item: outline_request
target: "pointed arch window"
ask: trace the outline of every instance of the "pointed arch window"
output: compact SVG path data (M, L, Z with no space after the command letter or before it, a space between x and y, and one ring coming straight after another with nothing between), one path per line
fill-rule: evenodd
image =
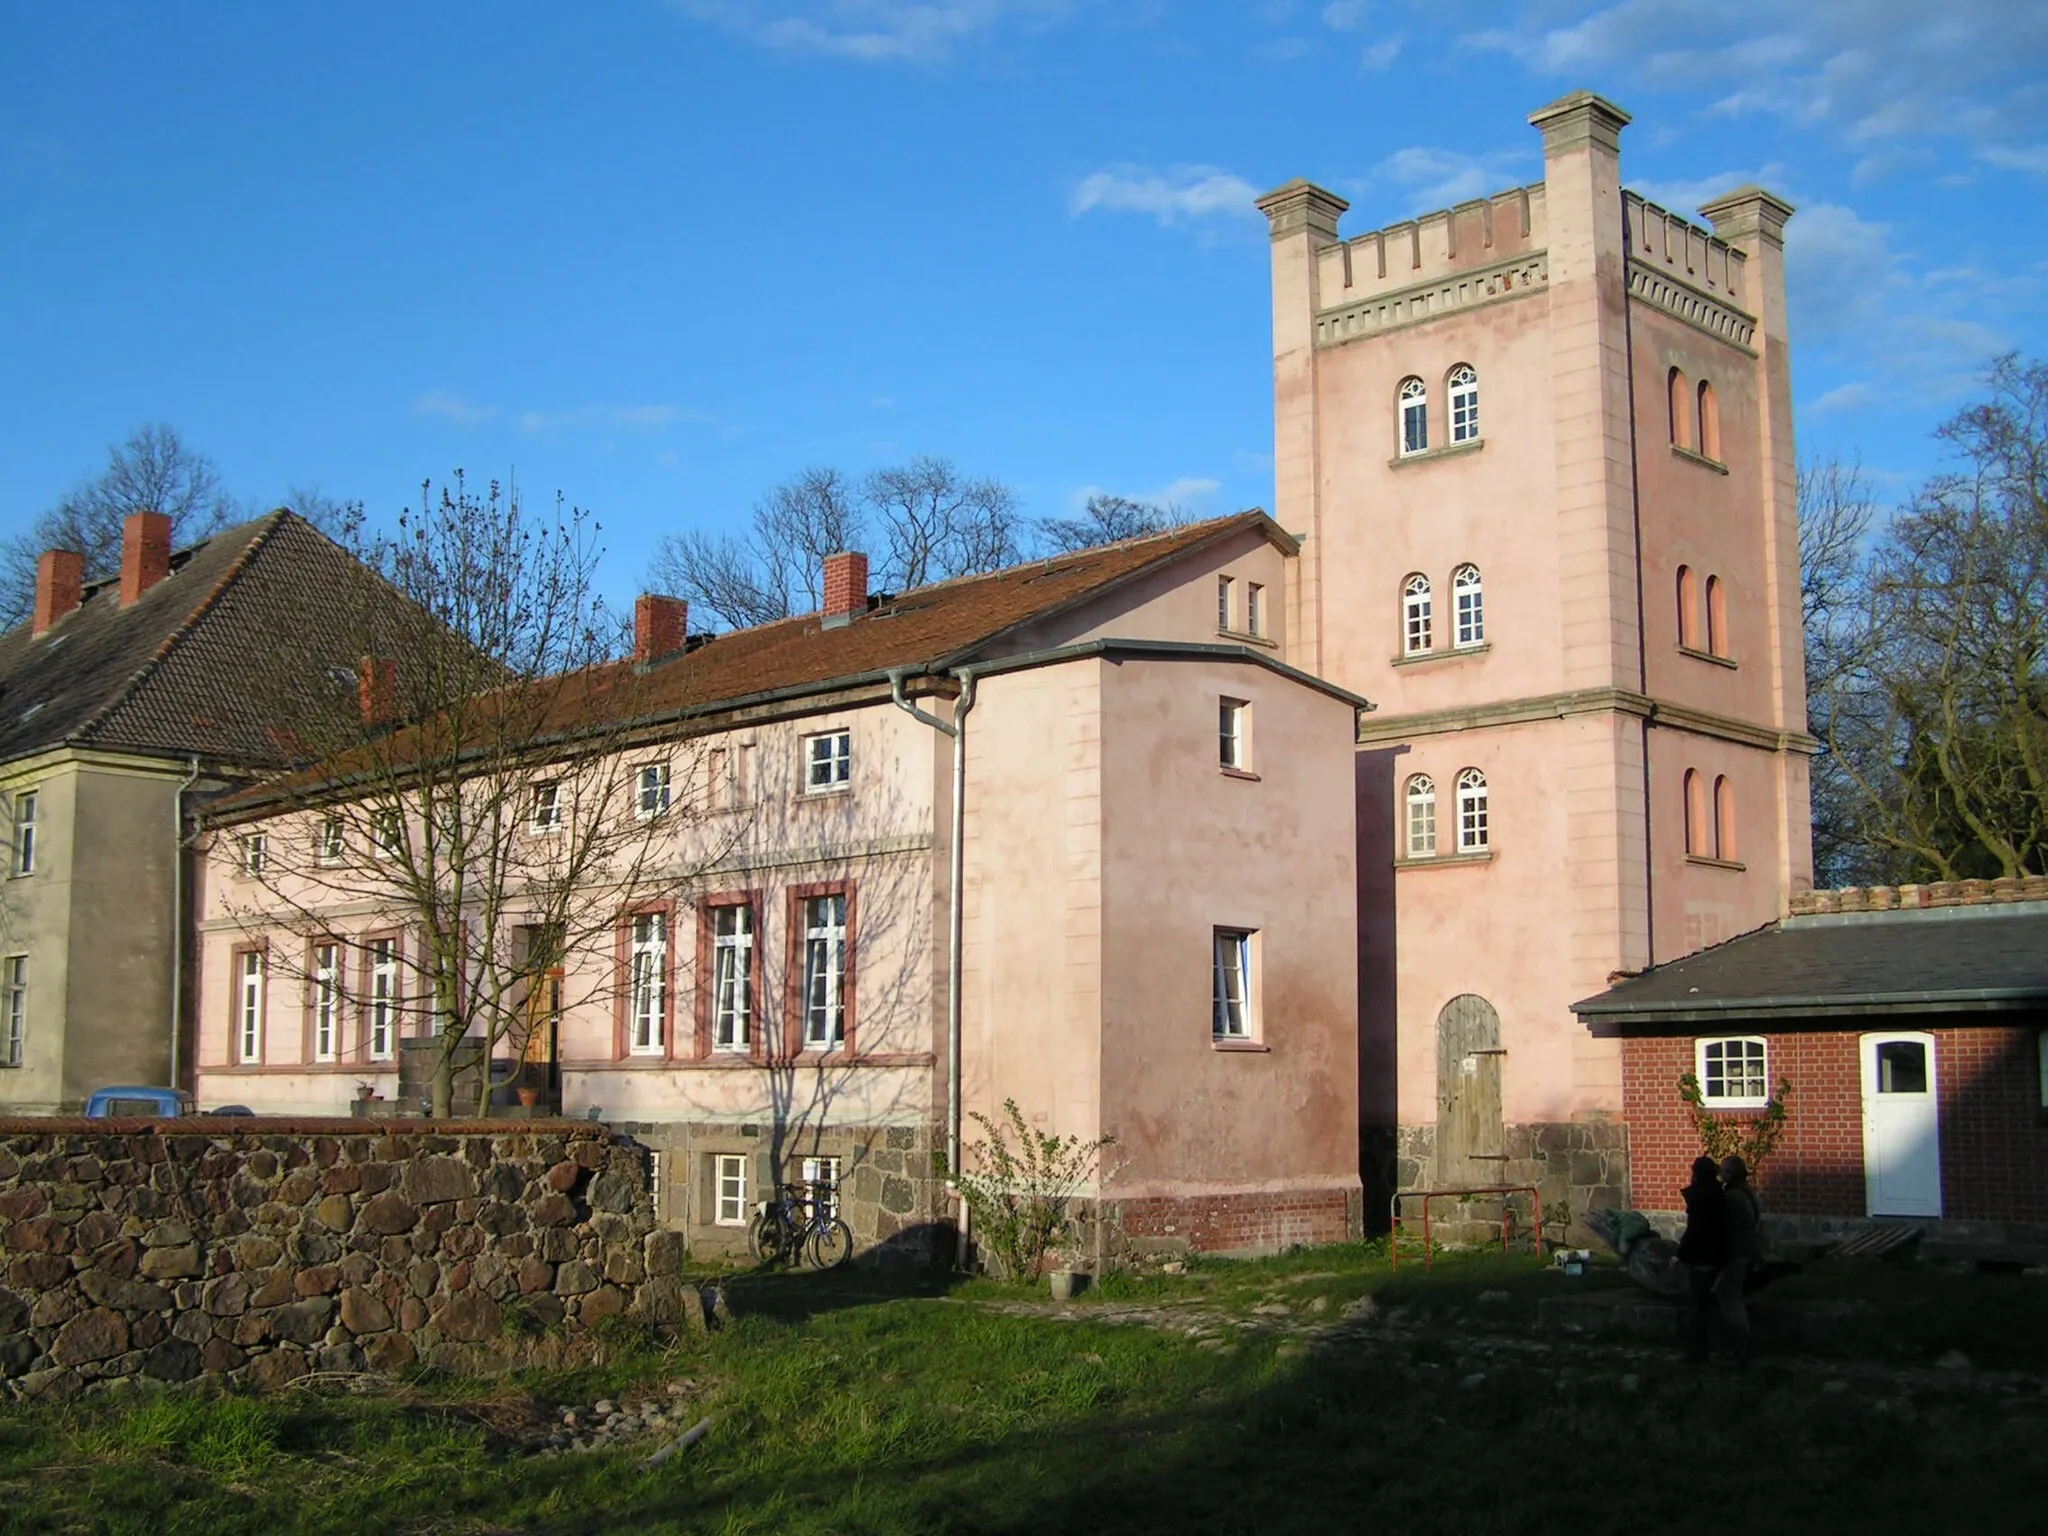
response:
M1447 391L1450 422L1450 441L1455 445L1479 440L1479 390L1476 371L1472 366L1461 364L1449 374Z
M1469 563L1456 568L1452 577L1455 625L1455 645L1460 649L1484 644L1485 636L1482 583L1479 567Z
M1715 856L1723 861L1734 862L1738 859L1733 791L1728 776L1716 776L1713 788L1713 821Z
M1416 573L1409 576L1403 584L1403 655L1415 655L1429 652L1433 646L1433 605L1431 584L1427 575Z
M1428 448L1427 415L1427 386L1421 378L1411 376L1403 381L1399 388L1400 451L1404 455L1420 453Z
M1668 375L1668 405L1670 440L1674 446L1689 450L1693 447L1692 435L1694 403L1686 376L1680 368L1672 367Z
M1456 782L1458 823L1457 828L1457 846L1460 853L1483 851L1490 846L1488 788L1484 773L1474 767L1460 772Z
M1427 775L1417 774L1408 780L1405 790L1405 838L1406 858L1413 859L1433 857L1436 852L1436 800L1433 779Z
M1695 650L1699 649L1699 607L1698 584L1695 574L1688 565L1680 565L1676 574L1676 593L1678 640L1680 647Z

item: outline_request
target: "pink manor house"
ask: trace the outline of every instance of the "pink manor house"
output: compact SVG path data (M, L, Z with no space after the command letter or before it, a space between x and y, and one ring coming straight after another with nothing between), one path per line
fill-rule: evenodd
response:
M932 1155L1010 1098L1036 1127L1113 1140L1095 1190L1094 1243L1249 1249L1342 1238L1379 1224L1395 1189L1531 1184L1548 1204L1671 1206L1669 1190L1631 1186L1625 1064L1707 1062L1709 1099L1744 1108L1763 1065L1682 1025L1641 1041L1573 1014L1614 982L1778 921L1812 885L1782 201L1748 187L1703 207L1704 229L1623 190L1618 108L1580 92L1538 111L1543 180L1386 229L1340 236L1341 198L1301 180L1270 195L1276 507L904 594L868 594L862 557L832 557L823 611L698 642L672 599L641 600L640 661L666 703L636 762L642 787L705 771L707 812L674 830L675 890L619 912L617 943L569 963L616 976L606 1002L565 1007L549 1047L549 1094L561 1113L627 1125L659 1150L661 1211L701 1247L729 1246L778 1180L830 1181L863 1246L915 1248L954 1216ZM369 901L335 904L331 962L280 953L309 941L265 920L240 864L249 836L314 837L273 817L217 832L199 882L194 1069L199 1098L284 1113L346 1113L361 1083L397 1100L405 1036L426 1026L407 998L407 934Z

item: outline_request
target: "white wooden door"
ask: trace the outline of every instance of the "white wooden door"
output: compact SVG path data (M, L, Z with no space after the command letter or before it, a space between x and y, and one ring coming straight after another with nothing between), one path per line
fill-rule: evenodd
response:
M1872 1215L1939 1217L1941 1208L1935 1040L1922 1033L1870 1034L1861 1039L1863 1138L1868 1213Z

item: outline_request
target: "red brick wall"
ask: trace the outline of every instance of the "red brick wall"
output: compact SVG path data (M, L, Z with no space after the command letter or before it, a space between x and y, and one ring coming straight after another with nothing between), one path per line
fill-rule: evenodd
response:
M1182 1239L1197 1251L1278 1250L1294 1244L1324 1244L1358 1238L1358 1191L1339 1188L1329 1190L1122 1200L1116 1203L1120 1227L1125 1236Z
M1944 1217L2037 1221L2048 1208L2048 1116L2041 1104L2036 1028L1935 1029ZM1865 1213L1858 1032L1767 1034L1770 1078L1791 1080L1786 1133L1758 1182L1765 1209L1787 1214L1857 1216ZM1628 1039L1623 1043L1624 1109L1631 1135L1631 1203L1646 1210L1678 1210L1689 1163L1700 1151L1687 1109L1678 1098L1677 1078L1694 1068L1694 1037ZM1754 1118L1754 1112L1733 1111L1729 1118Z

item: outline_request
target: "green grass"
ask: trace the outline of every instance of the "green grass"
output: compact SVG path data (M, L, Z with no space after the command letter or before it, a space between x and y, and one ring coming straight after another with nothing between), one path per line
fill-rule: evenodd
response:
M1692 1370L1656 1350L1520 1346L1539 1297L1572 1284L1524 1259L1474 1255L1392 1275L1377 1251L1318 1250L1250 1264L1198 1263L1182 1277L1116 1278L1069 1320L999 1311L1043 1293L973 1281L952 1293L890 1294L862 1277L773 1277L734 1284L743 1315L726 1331L664 1347L622 1336L604 1365L493 1381L417 1378L382 1396L293 1390L268 1398L189 1391L0 1410L0 1530L292 1535L334 1532L891 1532L1232 1531L1572 1532L2036 1530L2048 1398L1878 1383L1825 1392L1826 1371L1762 1363L1748 1371ZM718 1421L704 1442L649 1473L638 1467L652 1440L625 1451L545 1458L529 1454L518 1427L552 1405L650 1388L681 1375L695 1380ZM2003 1317L2039 1339L2040 1283L1864 1270L1792 1283L1862 1289L1873 1319L1900 1321L1931 1301L1969 1318ZM1418 1331L1317 1345L1212 1325L1262 1305L1328 1317L1368 1290ZM1186 1308L1213 1336L1098 1320L1129 1305ZM1872 1332L1921 1361L1934 1340L1896 1328Z

